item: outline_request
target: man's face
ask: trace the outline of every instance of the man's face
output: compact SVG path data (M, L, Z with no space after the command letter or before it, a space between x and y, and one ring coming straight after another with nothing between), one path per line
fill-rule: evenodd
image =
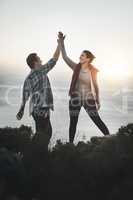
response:
M79 60L80 58L80 63L82 64L89 63L90 62L90 58L87 57L86 53L82 52L82 55L81 53Z
M42 61L38 55L37 55L36 59L37 58L36 64L38 65L38 68L41 64L42 66Z

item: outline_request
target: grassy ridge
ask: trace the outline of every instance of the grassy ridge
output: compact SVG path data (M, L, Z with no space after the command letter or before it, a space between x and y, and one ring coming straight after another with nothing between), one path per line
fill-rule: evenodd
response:
M105 199L109 200L128 199L133 199L133 128L133 124L129 124L126 126L120 128L116 134L109 137L94 137L86 143L80 142L76 145L70 144L69 143L63 144L59 140L52 150L47 151L44 147L44 140L43 136L37 141L32 141L32 131L30 127L22 126L19 128L8 128L0 129L0 173L1 180L5 180L6 184L4 189L8 195L15 195L21 199L27 199L29 200L33 198L50 200L55 199L87 199L94 200Z

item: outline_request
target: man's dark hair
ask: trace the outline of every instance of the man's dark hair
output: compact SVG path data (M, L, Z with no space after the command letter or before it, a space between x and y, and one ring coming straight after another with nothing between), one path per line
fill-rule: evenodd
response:
M34 68L34 64L37 60L37 54L36 53L32 53L30 54L29 54L26 60L27 63L30 68L33 69Z
M93 52L91 52L87 50L82 51L87 55L88 58L90 58L90 62L92 62L95 57L92 53Z

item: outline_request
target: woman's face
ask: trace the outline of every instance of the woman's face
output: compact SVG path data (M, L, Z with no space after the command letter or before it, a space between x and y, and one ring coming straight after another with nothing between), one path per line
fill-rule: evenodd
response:
M87 57L86 53L82 52L82 54L81 54L79 59L81 64L89 63L90 62L90 58Z

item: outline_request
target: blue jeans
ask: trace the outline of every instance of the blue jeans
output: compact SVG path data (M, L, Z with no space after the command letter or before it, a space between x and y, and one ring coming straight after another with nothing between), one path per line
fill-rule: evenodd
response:
M50 120L50 116L49 112L50 114L49 108L41 108L43 109L39 109L39 112L33 111L32 116L35 122L36 132L35 136L34 136L33 140L37 140L40 136L40 138L46 138L45 139L47 138L47 143L48 145L52 135L52 128ZM43 137L42 136L42 134L45 134L43 135L47 137Z

